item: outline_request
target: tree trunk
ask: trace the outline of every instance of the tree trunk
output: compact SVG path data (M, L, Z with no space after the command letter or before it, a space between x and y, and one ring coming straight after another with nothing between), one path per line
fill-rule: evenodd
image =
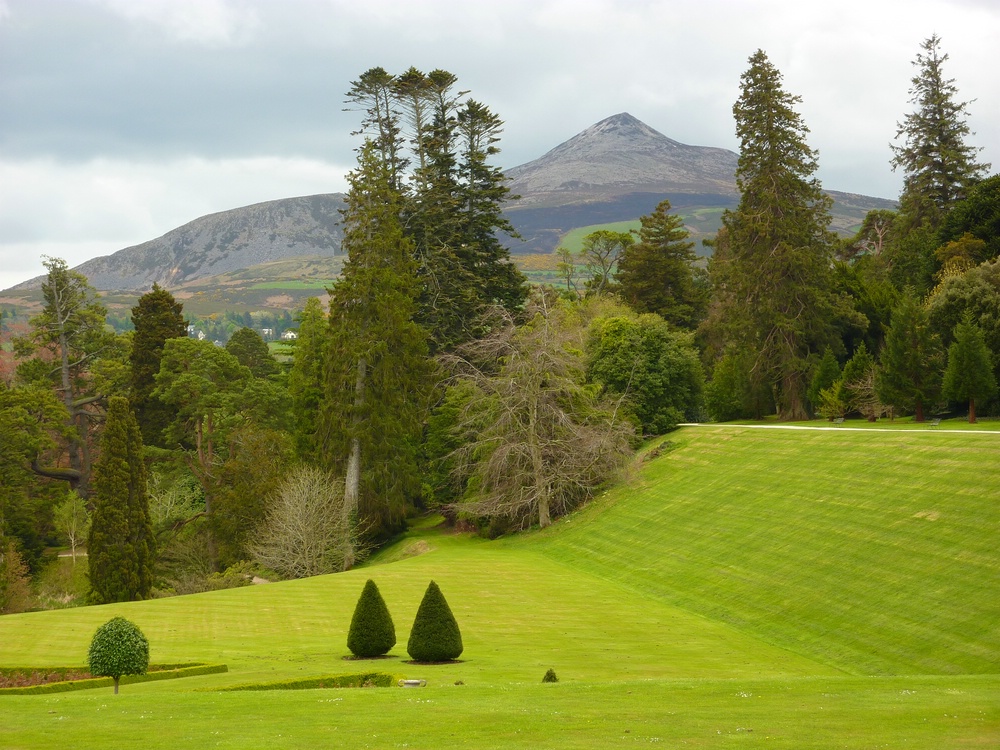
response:
M115 676L117 677L113 677L114 683L114 694L118 695L119 691L119 683L120 677Z
M976 423L975 402L975 398L970 398L969 407L969 411L968 422L971 424Z
M367 364L365 358L361 357L358 362L354 405L355 409L354 419L355 433L352 438L345 479L344 514L346 523L350 525L352 517L356 517L359 505L360 495L361 451L361 443L357 430L361 422L361 409L364 404L364 395ZM354 552L353 545L349 545L345 553L344 566L346 570L353 566L354 559Z
M915 414L914 421L920 423L924 422L925 420L922 401L918 399L915 405Z

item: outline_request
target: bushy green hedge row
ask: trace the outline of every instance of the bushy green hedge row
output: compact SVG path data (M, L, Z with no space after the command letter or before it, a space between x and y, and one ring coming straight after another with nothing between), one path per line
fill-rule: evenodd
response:
M206 688L202 690L214 692L243 691L288 690L334 688L393 687L401 677L376 671L358 674L327 675L319 677L261 683L246 683L217 688Z
M228 672L228 667L224 664L206 664L193 663L187 664L153 665L147 673L140 675L131 675L120 678L123 684L129 684ZM112 686L114 682L110 676L83 680L63 681L31 686L4 688L0 689L0 695L21 694L45 694L89 689ZM86 667L8 667L0 669L5 674L30 672L60 673L85 671Z

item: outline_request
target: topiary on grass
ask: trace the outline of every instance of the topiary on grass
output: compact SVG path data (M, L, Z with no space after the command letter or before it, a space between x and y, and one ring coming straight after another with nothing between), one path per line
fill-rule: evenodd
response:
M351 623L347 643L349 649L356 657L369 658L385 655L395 644L396 638L394 625L389 611L374 581L369 578L357 602Z
M545 683L554 683L558 682L558 678L553 668L549 668L543 677L542 682Z
M441 591L435 582L431 581L418 609L407 645L408 654L416 662L442 662L458 658L463 650L461 634L457 623Z
M112 619L97 629L91 643L88 654L90 673L94 676L108 676L114 679L114 693L118 694L120 677L124 675L137 675L146 673L149 663L149 646L148 641L140 629L133 623L120 616Z

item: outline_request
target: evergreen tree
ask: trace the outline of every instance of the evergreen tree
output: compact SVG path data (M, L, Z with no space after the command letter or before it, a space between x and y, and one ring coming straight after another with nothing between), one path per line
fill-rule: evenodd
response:
M694 243L688 240L689 234L680 216L670 213L671 205L668 199L658 204L652 214L640 218L639 242L625 248L618 260L616 278L619 294L638 313L656 313L673 325L685 328L693 328L701 318L705 304L704 296L694 283L693 264L697 257L693 251Z
M301 458L311 460L315 457L316 413L322 398L327 324L319 298L311 297L306 300L304 309L299 318L298 336L294 343L292 366L288 378L288 388L291 399L296 450Z
M266 378L278 373L279 369L277 362L271 354L267 344L258 332L248 327L243 327L236 331L230 338L224 348L237 359L241 365L249 368L255 378Z
M808 399L814 410L820 405L820 393L824 390L830 388L841 376L840 366L830 346L825 348L824 353L814 372L808 391Z
M966 121L968 102L958 102L955 98L958 92L953 79L946 79L943 68L949 56L940 51L940 39L936 34L924 40L913 64L919 70L911 80L910 101L916 107L897 127L896 139L903 138L903 145L893 147L892 169L903 169L904 185L900 201L902 214L909 229L917 229L926 226L935 232L953 204L964 196L969 187L988 170L989 165L976 162L978 149L967 144L964 139L972 133Z
M992 358L981 329L972 322L971 315L967 313L956 327L954 333L954 341L949 348L947 367L944 375L942 392L945 397L955 401L969 400L968 422L976 423L976 401L981 401L993 395L997 389L997 382L993 371Z
M750 369L753 380L774 385L781 419L806 419L805 395L810 353L829 339L840 302L830 288L831 236L828 230L830 201L813 175L817 167L816 154L804 141L808 129L794 108L802 99L783 91L780 73L761 50L750 57L750 67L741 78L741 95L733 109L741 147L736 177L741 196L738 209L723 216L724 231L718 242L725 247L713 269L728 344L754 353L755 359Z
M900 409L913 411L917 422L924 422L924 406L933 403L939 395L944 361L940 340L932 331L927 311L919 302L911 290L907 290L892 315L892 322L886 334L885 344L880 357L880 367L876 384L879 397L882 401Z
M356 656L363 658L370 658L384 655L396 644L396 636L392 618L375 582L369 579L366 583L356 605L350 626L347 644L351 652Z
M456 620L442 592L435 582L431 581L419 606L411 631L407 646L407 652L415 662L441 662L457 659L463 651L462 637Z
M877 396L876 385L876 364L873 356L862 341L844 367L841 379L835 385L838 398L842 400L847 411L858 411L870 421L875 421L878 416L883 413L883 407Z
M401 525L408 505L419 495L420 485L416 459L427 402L431 371L426 333L414 320L418 290L411 242L404 237L399 219L399 197L390 184L388 171L369 141L360 150L358 169L350 174L343 245L349 254L340 279L330 293L330 328L324 398L318 419L317 448L322 464L345 478L345 506L372 533L384 533Z
M126 398L113 396L109 401L106 422L101 442L101 454L94 468L93 486L95 498L91 529L87 545L91 590L91 597L96 604L148 598L151 590L155 545L149 513L142 439L140 430Z
M151 394L156 387L155 376L159 370L164 344L167 339L186 336L186 327L182 312L182 305L166 290L154 284L152 290L141 297L131 311L135 331L130 356L130 385L131 403L141 430L144 444L165 447L163 433L171 419L172 409Z

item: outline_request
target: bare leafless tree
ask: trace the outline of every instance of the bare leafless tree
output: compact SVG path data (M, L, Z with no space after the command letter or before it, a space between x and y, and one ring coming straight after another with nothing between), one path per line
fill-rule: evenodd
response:
M351 518L345 512L344 481L312 467L301 466L292 470L277 491L269 498L265 518L249 547L251 555L256 562L289 578L299 578L344 570L345 562L359 558Z
M525 525L536 522L544 528L554 518L589 498L597 488L623 466L629 454L633 425L618 417L616 404L599 400L594 389L584 385L581 316L573 314L551 294L537 293L527 308L528 322L518 327L509 312L498 308L490 322L492 334L463 347L458 356L449 357L446 362L459 377L471 380L482 396L470 401L459 424L466 441L456 454L456 469L468 482L469 496L459 509L479 515L505 517Z

